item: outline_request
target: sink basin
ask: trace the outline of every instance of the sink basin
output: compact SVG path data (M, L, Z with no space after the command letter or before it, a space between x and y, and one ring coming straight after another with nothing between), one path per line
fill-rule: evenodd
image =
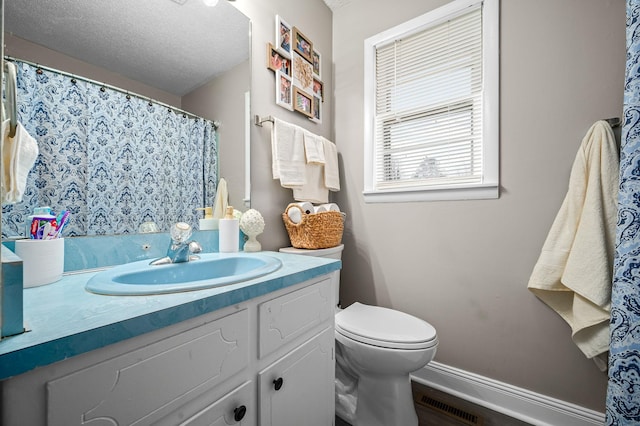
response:
M200 259L182 263L150 266L150 260L138 261L118 266L108 270L97 273L86 283L86 289L91 292L108 295L142 295L171 293L211 288L240 282L266 275L279 269L282 265L280 259L260 253L208 253L200 255Z

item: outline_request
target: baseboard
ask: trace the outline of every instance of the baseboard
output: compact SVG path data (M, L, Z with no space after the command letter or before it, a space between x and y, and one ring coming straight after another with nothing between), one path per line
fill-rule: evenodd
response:
M602 413L520 388L482 376L432 361L424 368L412 374L412 379L417 382L503 414L537 426L554 426L558 425L569 426L603 425L606 417Z

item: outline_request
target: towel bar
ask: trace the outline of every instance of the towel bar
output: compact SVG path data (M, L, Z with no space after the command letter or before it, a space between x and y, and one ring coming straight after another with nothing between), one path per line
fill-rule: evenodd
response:
M265 122L269 122L274 123L274 120L272 116L260 117L259 115L255 115L254 118L254 124L258 126L263 127L263 123Z

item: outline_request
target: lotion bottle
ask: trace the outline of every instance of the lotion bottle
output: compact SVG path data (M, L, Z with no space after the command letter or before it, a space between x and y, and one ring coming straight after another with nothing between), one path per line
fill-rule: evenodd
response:
M204 210L204 218L199 220L199 230L213 230L218 229L218 220L213 218L213 207L206 207L202 208L197 208L196 210Z
M234 210L232 206L227 206L225 217L219 220L219 252L225 253L239 252L239 221L233 215Z

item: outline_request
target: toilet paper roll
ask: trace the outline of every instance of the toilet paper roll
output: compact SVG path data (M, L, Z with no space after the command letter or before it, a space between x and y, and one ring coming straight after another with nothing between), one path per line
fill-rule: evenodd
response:
M315 207L315 211L316 213L330 211L335 211L339 212L340 210L337 204L333 203L325 203L327 204L323 204L316 206Z
M23 260L23 287L27 288L39 286L56 282L62 278L64 267L64 238L57 238L48 240L39 240L31 239L17 240L15 243L15 253Z
M288 210L287 214L293 223L297 224L301 222L303 212L306 214L310 214L315 212L314 207L311 203L307 202L296 202L298 203L291 203L297 205L301 208L299 209L294 207Z

